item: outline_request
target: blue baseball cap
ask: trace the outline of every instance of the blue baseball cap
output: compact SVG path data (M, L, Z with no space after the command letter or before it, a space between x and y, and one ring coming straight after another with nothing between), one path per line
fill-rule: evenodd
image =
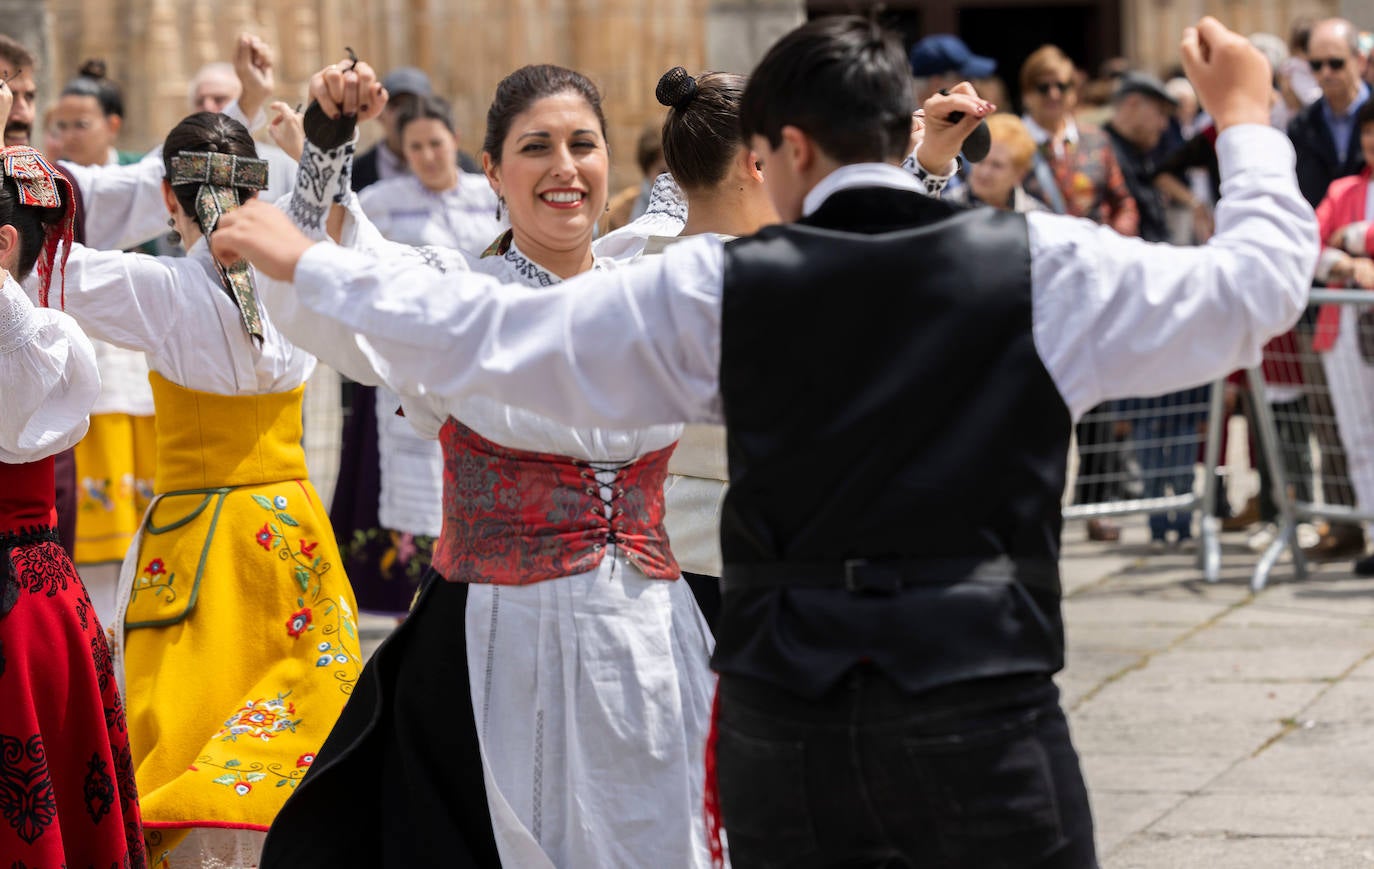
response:
M924 77L954 72L968 79L986 78L996 72L997 61L988 57L973 54L960 38L952 34L935 34L923 38L914 45L910 53L910 63L913 76Z

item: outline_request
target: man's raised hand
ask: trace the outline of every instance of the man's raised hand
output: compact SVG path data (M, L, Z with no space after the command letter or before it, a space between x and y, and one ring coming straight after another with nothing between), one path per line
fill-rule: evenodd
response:
M258 37L248 34L244 34L239 37L236 47L233 66L243 89L238 101L245 116L252 119L271 96L274 88L273 55L270 45Z
M1272 86L1272 74L1268 61L1245 37L1228 29L1215 18L1207 16L1196 25L1185 30L1181 46L1182 61L1184 69L1195 88L1202 106L1215 121L1218 132L1238 124L1269 124L1269 109Z

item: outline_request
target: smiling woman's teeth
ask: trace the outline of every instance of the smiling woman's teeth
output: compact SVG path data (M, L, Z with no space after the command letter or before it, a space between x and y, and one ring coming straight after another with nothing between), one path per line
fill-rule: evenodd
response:
M545 201L560 203L572 203L580 201L585 195L579 192L549 192L541 195Z

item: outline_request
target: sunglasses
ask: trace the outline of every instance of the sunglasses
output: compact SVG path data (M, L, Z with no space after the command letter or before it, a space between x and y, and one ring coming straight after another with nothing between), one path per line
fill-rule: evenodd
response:
M1309 60L1309 65L1312 72L1317 73L1321 72L1323 65L1327 66L1334 72L1339 72L1345 68L1347 61L1343 58L1336 58L1318 59L1314 58Z
M1034 88L1040 95L1049 95L1053 89L1057 89L1062 93L1067 93L1071 91L1073 87L1073 82L1043 82L1035 84Z

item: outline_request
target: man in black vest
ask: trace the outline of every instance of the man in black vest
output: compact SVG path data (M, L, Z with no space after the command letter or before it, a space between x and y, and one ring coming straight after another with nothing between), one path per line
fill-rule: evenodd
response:
M1317 252L1315 217L1296 187L1289 140L1268 126L1269 69L1248 41L1209 18L1184 36L1183 60L1219 130L1218 149L1227 190L1208 246L1171 250L1066 217L959 209L926 196L987 107L966 85L926 102L925 184L899 169L911 122L905 63L898 40L863 18L813 20L779 40L749 79L740 117L783 223L726 245L714 237L687 240L628 268L590 273L535 291L308 241L279 212L249 204L225 218L215 236L219 256L246 256L268 277L259 290L279 329L326 359L378 360L401 391L434 402L487 393L576 425L634 426L679 421L726 422L731 484L722 522L724 598L713 665L720 672L717 762L720 807L734 866L1095 867L1089 803L1051 675L1064 665L1058 558L1068 447L1074 419L1103 400L1178 390L1258 362L1263 344L1299 317ZM328 113L367 102L372 74L365 68L329 79L314 94Z

